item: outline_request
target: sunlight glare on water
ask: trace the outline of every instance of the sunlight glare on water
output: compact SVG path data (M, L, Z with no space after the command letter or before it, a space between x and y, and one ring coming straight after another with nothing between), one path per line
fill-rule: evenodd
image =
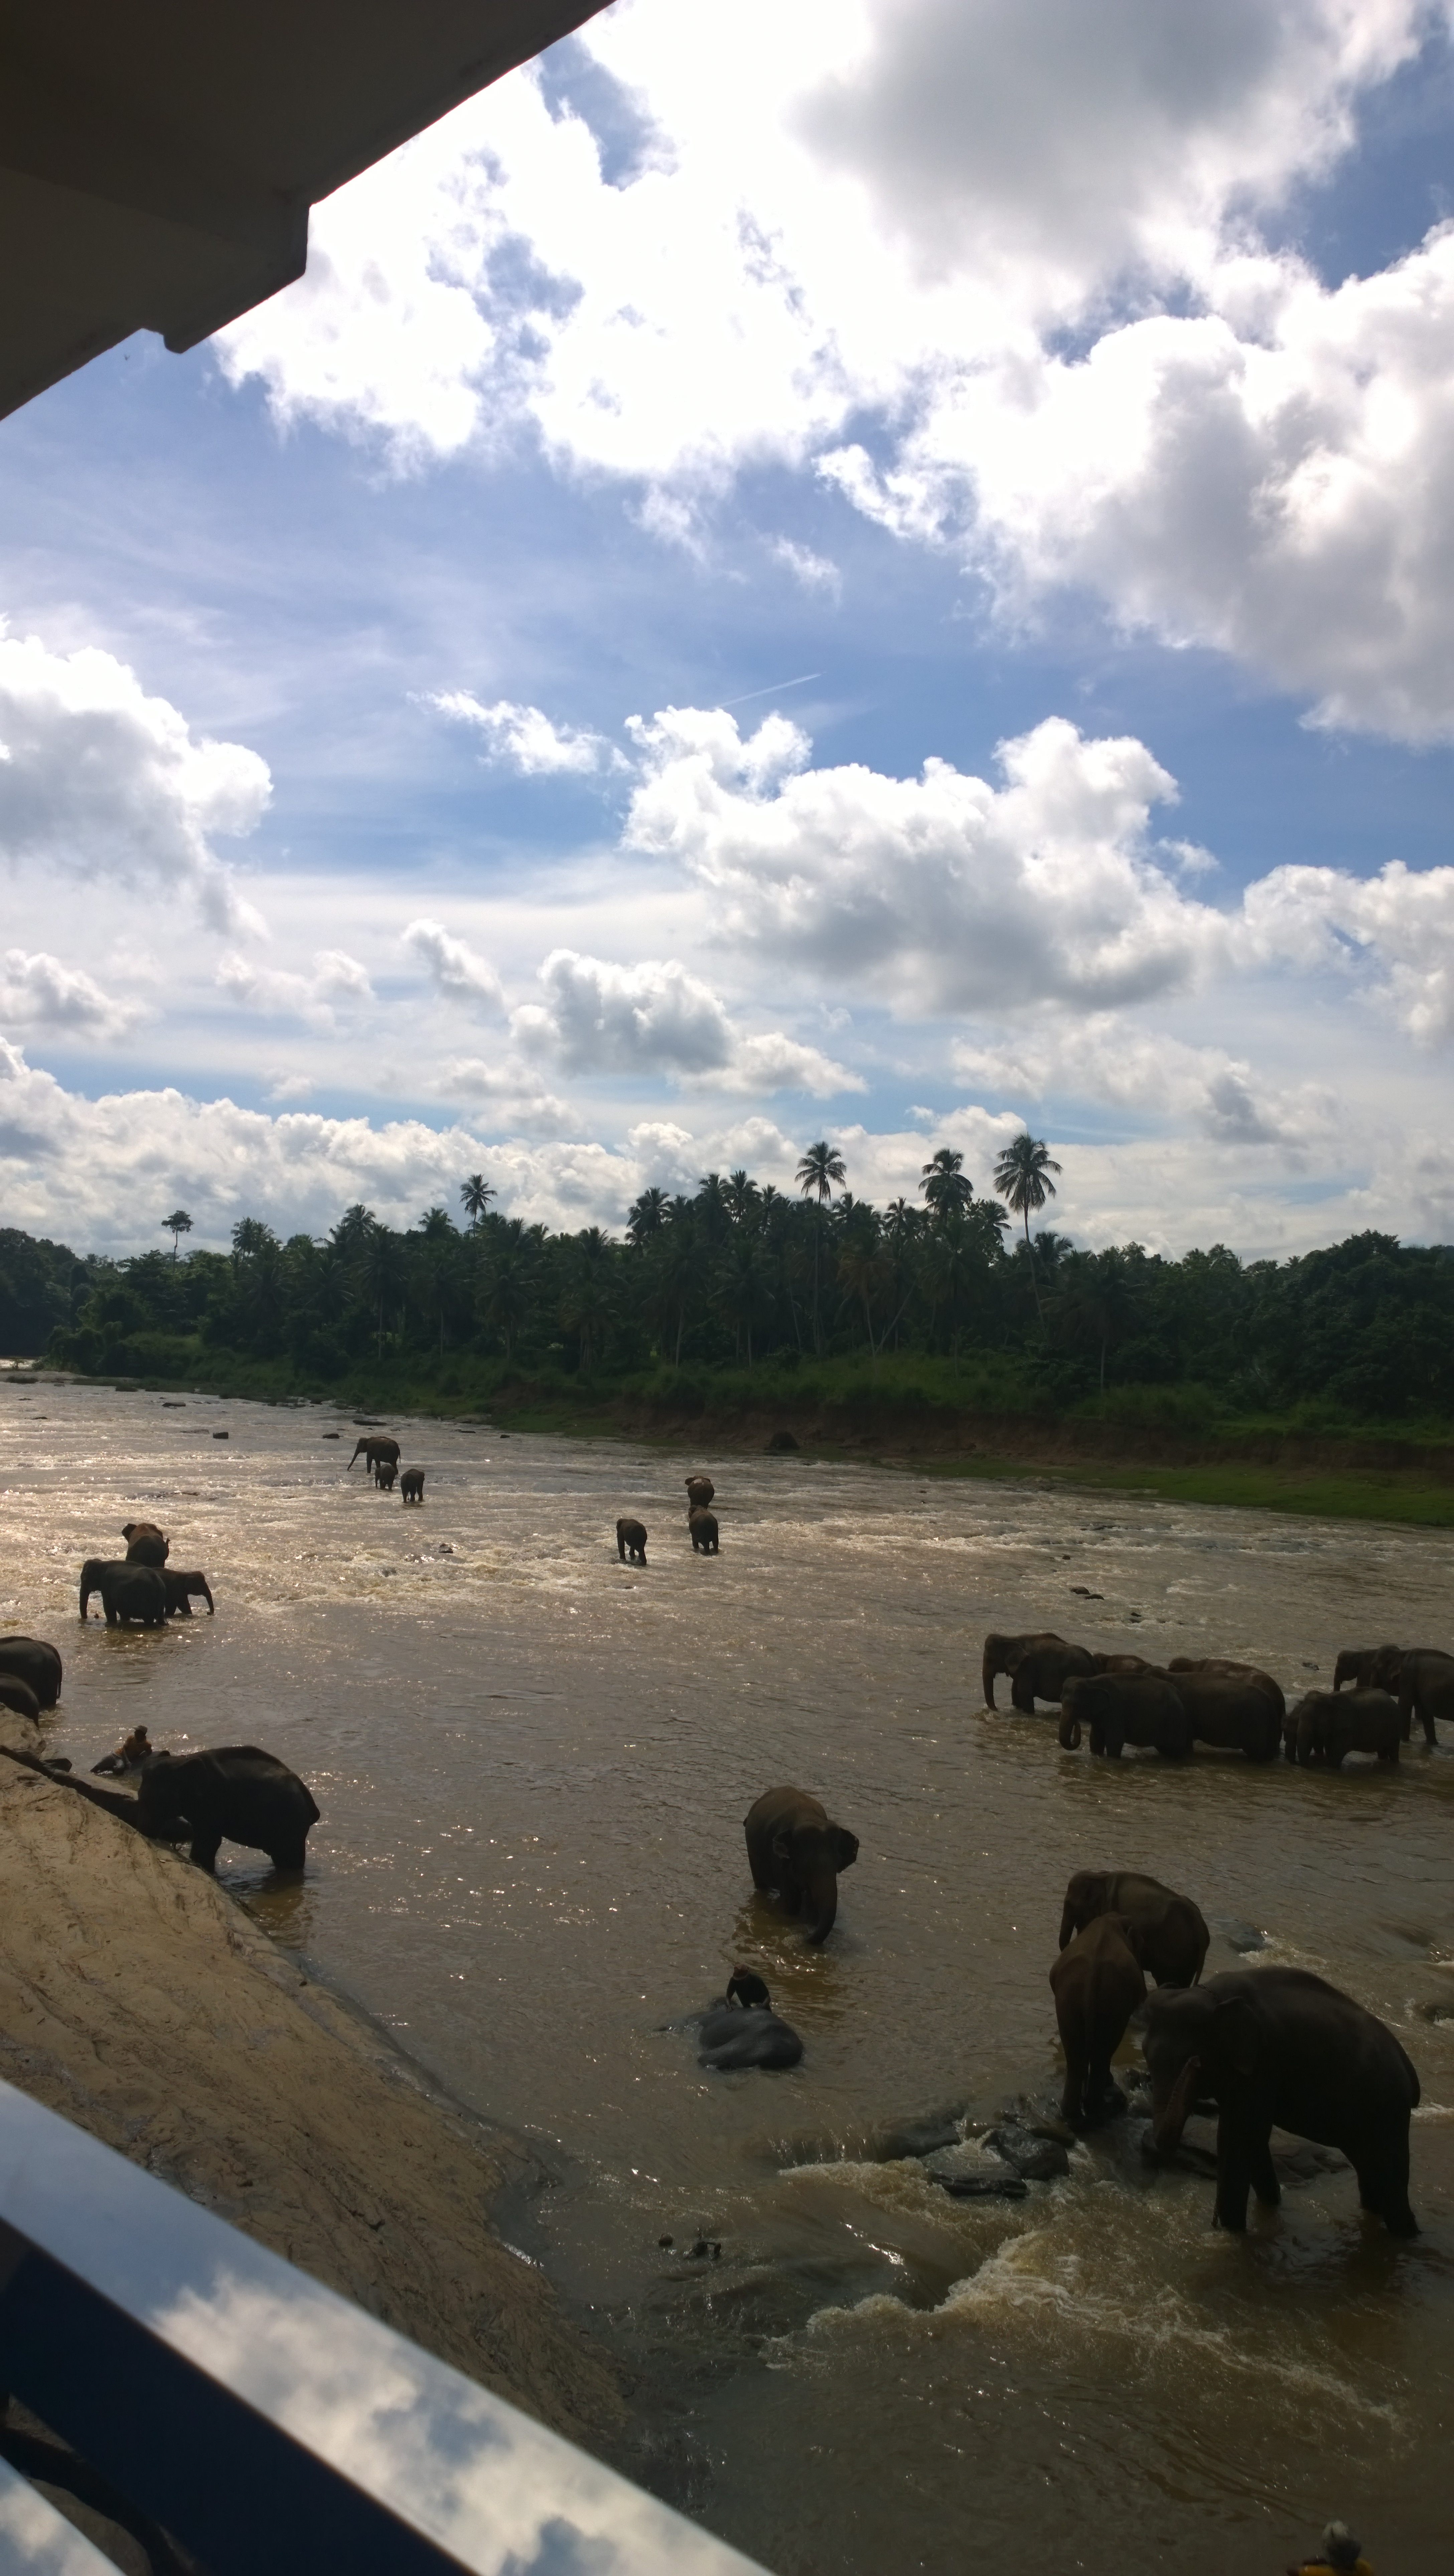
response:
M1185 1768L1061 1753L1050 1718L983 1714L977 1667L985 1629L1052 1627L1093 1645L1248 1657L1296 1689L1329 1681L1340 1644L1454 1642L1448 1536L864 1467L504 1435L483 1425L391 1424L428 1479L422 1510L371 1489L338 1413L38 1383L0 1383L0 1461L11 1530L0 1623L56 1639L68 1665L53 1746L90 1764L142 1715L160 1744L261 1742L307 1777L322 1809L302 1887L273 1883L262 1857L224 1846L221 1875L269 1930L360 2001L463 2101L533 2137L560 2180L508 2223L624 2357L645 2431L627 2465L786 2576L993 2564L1112 2571L1277 2569L1337 2511L1359 2525L1378 2568L1443 2565L1454 2370L1454 1746L1326 1777L1201 1753ZM1239 2241L1213 2231L1207 2179L1144 2170L1130 2120L1074 2149L1070 2177L1019 2202L950 2202L914 2160L878 2160L896 2124L1059 2093L1049 1971L1066 1876L1077 1866L1143 1867L1194 1895L1216 1931L1208 1974L1252 1955L1316 1968L1386 2018L1422 2074L1411 2196L1425 2233L1401 2247L1361 2216L1346 2172L1296 2186ZM861 1838L830 1944L818 1953L750 1887L740 1822L760 1790L794 1780ZM76 1622L76 1572L135 1516L168 1529L174 1566L206 1569L218 1607L154 1636ZM677 2020L716 1994L736 1960L757 1966L807 2050L791 2074L707 2076ZM683 1477L703 1463L717 1479L721 1558L692 1557ZM639 1513L651 1531L645 1571L618 1563L616 1514Z

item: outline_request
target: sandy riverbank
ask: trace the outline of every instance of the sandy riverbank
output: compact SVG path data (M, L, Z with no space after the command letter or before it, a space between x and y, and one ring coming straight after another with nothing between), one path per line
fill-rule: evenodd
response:
M525 2170L522 2151L451 2110L331 1994L304 1977L209 1877L55 1782L0 1758L0 2075L557 2431L596 2448L621 2424L622 2403L609 2369L562 2316L542 2275L503 2244L490 2226L490 2205ZM12 1718L0 1740L37 1751L35 1731Z

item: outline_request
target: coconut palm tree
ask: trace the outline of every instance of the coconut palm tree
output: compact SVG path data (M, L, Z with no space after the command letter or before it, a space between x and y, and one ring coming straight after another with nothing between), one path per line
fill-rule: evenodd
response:
M807 1148L799 1163L795 1176L800 1192L806 1200L816 1199L813 1272L813 1326L815 1350L821 1353L821 1335L819 1317L819 1257L823 1210L832 1197L835 1186L841 1186L846 1178L846 1166L842 1154L825 1140L819 1140Z
M490 1203L498 1193L478 1173L469 1177L460 1187L460 1196L470 1223L469 1231L474 1234Z
M920 1186L932 1215L939 1221L964 1214L973 1196L972 1184L963 1172L963 1154L945 1146L938 1150L922 1170Z
M719 1271L714 1300L734 1326L739 1350L745 1333L748 1371L753 1367L753 1324L770 1316L776 1294L775 1266L754 1238L747 1234L733 1241Z
M993 1188L1023 1220L1026 1250L1039 1318L1043 1329L1043 1313L1029 1230L1029 1216L1043 1208L1048 1197L1055 1196L1055 1185L1049 1174L1060 1174L1062 1166L1050 1156L1045 1142L1033 1139L1027 1128L999 1153L993 1173Z
M729 1173L724 1195L734 1226L740 1229L751 1224L760 1204L760 1192L758 1186L743 1167Z
M187 1211L178 1207L166 1218L160 1221L161 1230L171 1231L174 1239L173 1262L177 1261L180 1236L193 1230L193 1221Z
M628 1211L627 1234L639 1248L660 1234L666 1222L670 1203L667 1192L661 1188L652 1186L643 1191Z

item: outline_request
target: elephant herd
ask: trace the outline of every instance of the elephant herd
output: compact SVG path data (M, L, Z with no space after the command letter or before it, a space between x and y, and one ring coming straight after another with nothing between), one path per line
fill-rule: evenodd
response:
M694 1553L719 1554L720 1536L718 1519L710 1507L716 1495L711 1478L697 1471L686 1478L688 1531ZM616 1521L616 1539L620 1561L645 1566L648 1531L638 1518L623 1515Z
M1194 1901L1137 1872L1080 1872L1069 1881L1050 1981L1067 2070L1062 2114L1079 2131L1124 2111L1125 2098L1111 2078L1111 2060L1136 2012L1143 2014L1142 2045L1151 2084L1151 2121L1144 2152L1155 2161L1171 2160L1194 2111L1215 2109L1218 2117L1215 2218L1224 2229L1245 2231L1249 2191L1268 2207L1282 2196L1269 2144L1274 2126L1341 2152L1354 2167L1362 2207L1382 2217L1391 2235L1410 2237L1419 2232L1409 2201L1409 2128L1421 2091L1416 2071L1392 2031L1355 2001L1307 1970L1272 1965L1200 1979L1210 1934ZM1147 1996L1147 1971L1158 1989Z
M1437 1719L1454 1725L1454 1655L1432 1648L1344 1649L1336 1660L1333 1689L1307 1691L1290 1710L1277 1680L1255 1666L1226 1658L1173 1657L1165 1667L1130 1653L1104 1653L1076 1645L1049 1631L1015 1635L991 1632L984 1641L981 1678L985 1705L994 1710L996 1677L1009 1676L1013 1708L1032 1715L1038 1701L1060 1704L1059 1741L1064 1750L1076 1751L1088 1734L1091 1755L1118 1759L1128 1744L1176 1760L1187 1758L1196 1744L1241 1752L1251 1762L1272 1763L1281 1749L1290 1763L1339 1769L1350 1752L1373 1754L1382 1765L1395 1765L1417 1715L1427 1744L1435 1745Z
M92 1593L99 1594L107 1625L132 1623L159 1628L169 1617L190 1617L192 1596L205 1598L210 1615L215 1606L206 1575L199 1570L184 1571L168 1567L170 1544L163 1531L150 1522L128 1522L122 1530L128 1546L124 1560L91 1558L83 1565L80 1578L79 1615L85 1621Z
M364 1437L359 1440L348 1463L349 1471L361 1453L365 1458L366 1475L371 1473L376 1489L391 1492L397 1477L403 1503L422 1505L426 1469L417 1466L399 1470L400 1443L388 1436L380 1438Z

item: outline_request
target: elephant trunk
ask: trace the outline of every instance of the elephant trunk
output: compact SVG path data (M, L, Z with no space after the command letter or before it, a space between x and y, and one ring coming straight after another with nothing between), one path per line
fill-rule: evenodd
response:
M1193 2111L1198 2095L1201 2060L1194 2054L1184 2064L1164 2105L1158 2109L1153 2119L1150 2142L1153 2153L1160 2158L1170 2158L1178 2149L1186 2121Z
M834 1925L837 1905L837 1881L835 1873L830 1872L824 1878L811 1881L805 1891L811 1919L806 1938L810 1946L817 1946L826 1940Z
M1063 1707L1059 1725L1059 1741L1062 1748L1072 1750L1078 1749L1082 1739L1081 1726L1072 1709ZM1064 1947L1064 1935L1060 1946Z

